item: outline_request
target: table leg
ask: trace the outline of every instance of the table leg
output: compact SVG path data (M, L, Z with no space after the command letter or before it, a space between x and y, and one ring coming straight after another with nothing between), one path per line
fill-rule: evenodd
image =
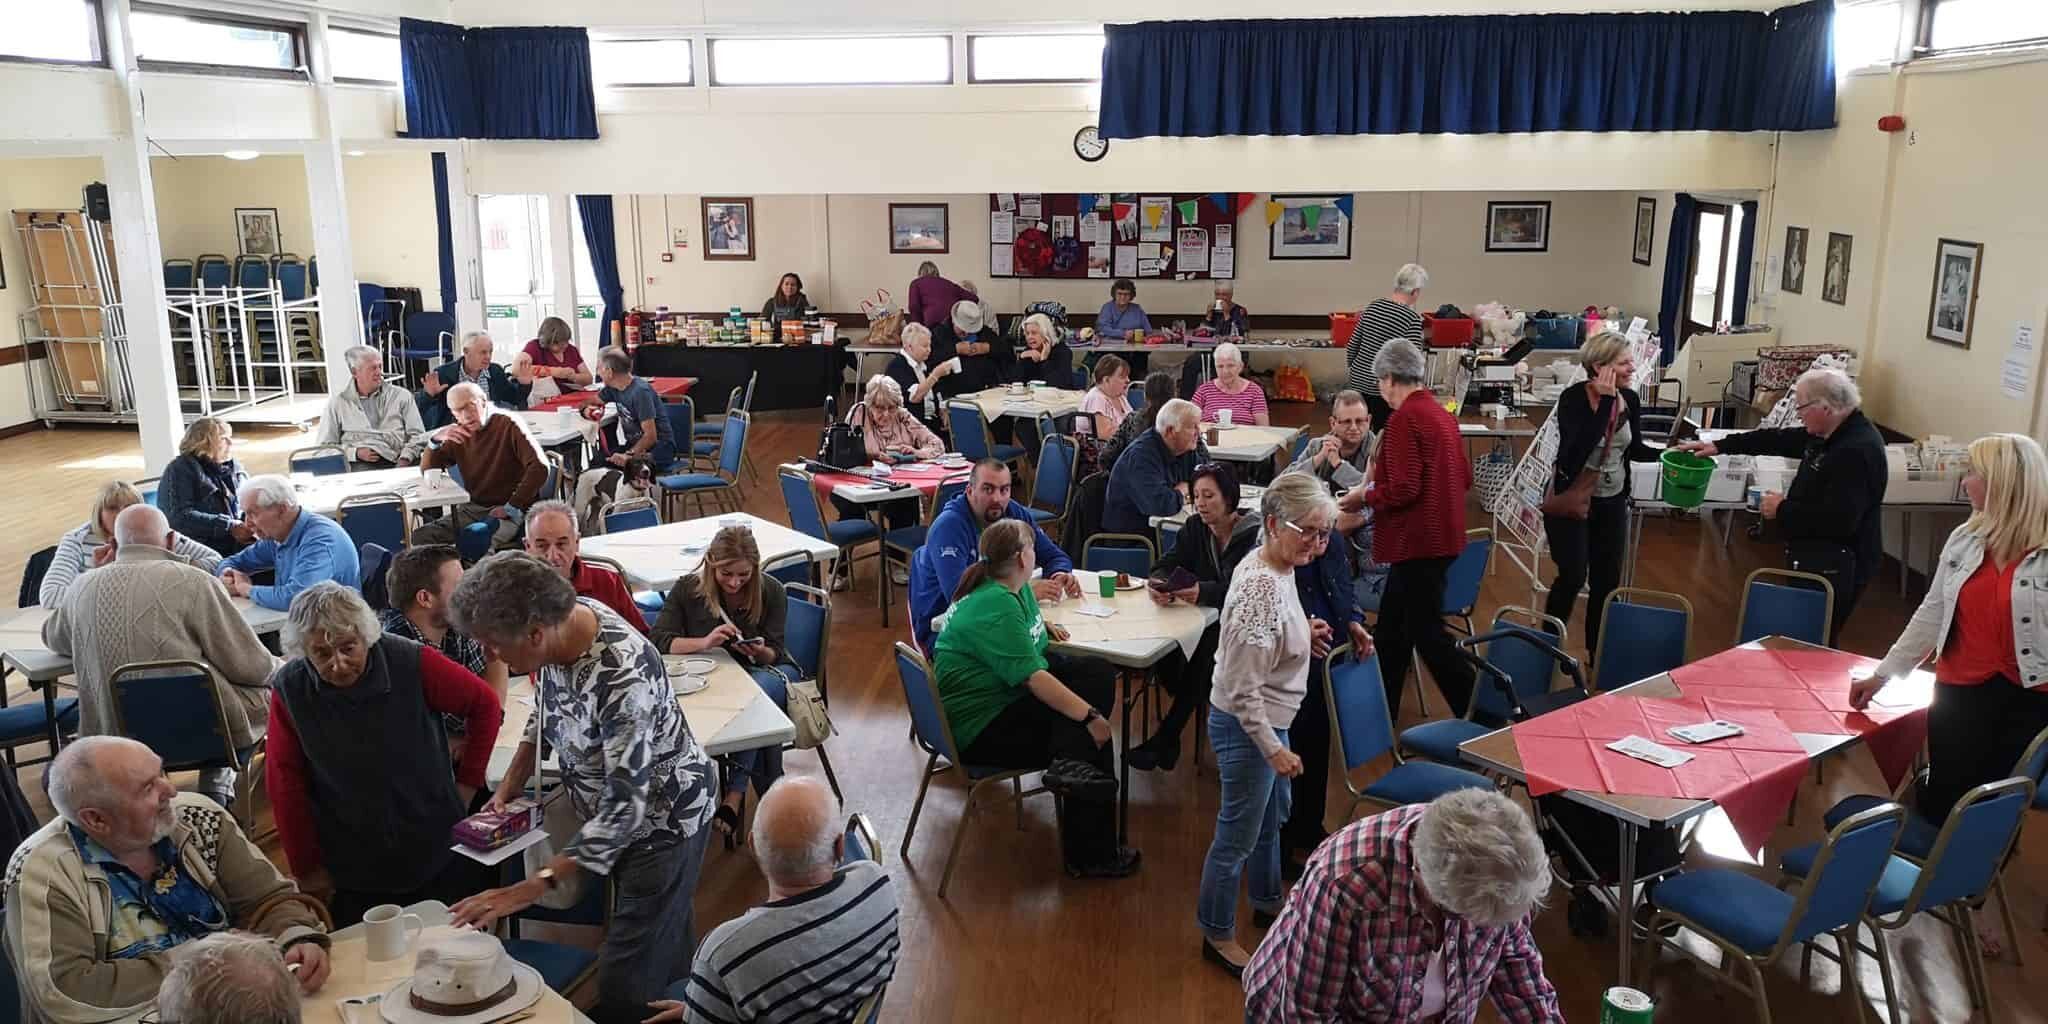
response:
M883 628L889 627L890 595L889 563L885 540L887 531L886 516L883 507L880 503L869 504L869 520L877 530L877 577L878 600ZM851 587L851 572L849 568L849 590Z
M31 686L41 688L45 707L51 755L53 759L61 747L61 729L56 710L56 694L57 684L55 680L49 680L38 684L31 680Z
M1619 877L1617 887L1618 925L1616 932L1620 939L1618 955L1619 974L1615 984L1625 986L1631 983L1632 949L1635 938L1634 923L1637 897L1636 884L1636 852L1639 830L1633 822L1620 821Z
M1117 844L1124 847L1128 841L1128 821L1130 770L1127 758L1131 745L1131 718L1136 695L1142 684L1135 682L1137 675L1128 671L1118 671L1121 712L1120 716L1121 742L1117 752L1120 777L1119 782L1117 817Z

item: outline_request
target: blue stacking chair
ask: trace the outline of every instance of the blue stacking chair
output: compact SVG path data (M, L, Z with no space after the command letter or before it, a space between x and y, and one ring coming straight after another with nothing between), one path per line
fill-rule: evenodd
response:
M1593 653L1594 684L1606 691L1667 672L1686 663L1688 655L1692 609L1690 602L1680 594L1624 586L1610 593L1605 603L1602 619L1603 628L1598 650Z
M1764 1021L1771 1019L1761 967L1795 946L1804 946L1823 935L1833 936L1844 960L1845 993L1854 1001L1860 1017L1862 1004L1855 990L1855 933L1888 871L1905 816L1904 808L1887 802L1847 818L1835 826L1813 856L1805 884L1796 896L1740 871L1722 868L1681 871L1660 881L1647 895L1653 909L1638 966L1642 982L1630 982L1647 991L1660 947L1669 947L1692 957L1753 997ZM1673 921L1721 947L1721 963L1713 963L1658 929ZM1736 978L1732 964L1740 964L1747 972L1747 985Z
M454 542L466 567L489 553L496 528L494 519L470 523L458 531ZM466 487L460 465L450 463L446 468L452 481L458 485Z
M196 272L200 286L206 290L221 291L229 286L231 278L231 266L226 257L219 254L202 254L195 262Z
M929 519L934 517L956 496L964 491L966 482L964 478L944 481L936 488L931 504L931 515L926 521L906 527L890 529L883 534L881 548L884 571L900 563L908 573L911 569L913 553L923 546L929 530ZM889 602L885 600L883 608L883 625L888 626Z
M294 256L287 256L279 259L275 266L276 279L284 301L295 302L308 298L309 293L307 265Z
M116 734L142 742L161 758L165 772L228 768L238 770L233 815L246 829L253 825L249 796L260 779L247 769L262 746L261 740L245 748L235 749L212 668L199 661L182 659L128 663L114 670L108 682Z
M139 479L133 483L145 502L152 505L157 505L157 497L160 487L161 476L153 476Z
M1177 538L1181 530L1185 528L1185 524L1171 521L1161 521L1155 528L1157 543L1157 551L1166 552L1172 549L1177 543Z
M979 405L971 400L955 400L947 402L947 415L954 447L963 455L974 461L992 458L1015 466L1026 454L1024 447L1013 444L997 444Z
M408 504L402 495L388 492L346 496L338 503L336 518L345 531L358 546L374 543L393 553L409 546L411 516Z
M1092 572L1126 573L1137 580L1146 578L1157 558L1152 538L1136 534L1114 533L1097 533L1084 540L1079 567Z
M454 317L444 312L421 311L406 315L403 320L402 339L397 355L406 370L408 382L417 383L420 375L412 371L414 363L424 363L428 371L453 356L456 325Z
M795 554L770 562L763 569L764 574L780 581L786 586L792 584L809 584L813 581L812 564L808 558L801 554Z
M509 936L502 941L507 955L535 970L550 989L565 997L597 974L598 951L578 946L519 937L520 923L525 922L593 926L602 928L608 925L614 895L608 879L587 876L583 894L576 905L562 911L535 905L506 920Z
M1736 644L1740 645L1771 635L1780 635L1822 646L1828 646L1834 596L1832 586L1825 578L1815 574L1788 570L1766 568L1753 571L1746 580L1738 618ZM1768 581L1774 579L1786 580L1782 583Z
M196 267L193 261L188 259L165 259L163 263L164 284L167 290L183 292L190 291L194 288L196 281Z
M39 699L17 706L7 705L4 682L5 668L0 666L0 744L10 769L25 764L37 764L50 759L59 744L59 732L75 732L78 718L76 697L60 698L48 705ZM34 607L38 602L40 587L56 552L56 547L50 546L33 553L25 564L18 600L20 608ZM14 749L29 742L48 741L52 755L28 761L17 762ZM0 999L0 1007L10 1005Z
M1443 764L1405 761L1398 748L1377 656L1354 660L1350 644L1333 649L1325 660L1325 695L1332 725L1331 736L1344 769L1345 784L1353 799L1345 815L1349 821L1363 801L1386 807L1428 802L1443 794L1462 789L1493 789L1493 783L1482 775ZM1360 788L1353 775L1360 767L1383 756L1391 756L1394 767L1368 785Z
M1072 497L1073 473L1077 457L1076 442L1068 436L1047 432L1042 435L1040 453L1034 477L1032 498L1027 510L1035 522L1049 533L1054 533L1066 519Z
M601 513L603 532L608 534L637 529L651 528L660 524L658 509L652 500L645 498L630 498L605 505Z
M695 432L698 426L695 419L694 401L687 396L682 396L666 404L665 412L671 425L671 435L675 440L675 461L668 466L654 466L656 474L686 471L693 466L695 454Z
M1292 443L1289 461L1290 465L1300 461L1310 442L1311 438L1308 431L1305 429L1297 433Z
M745 386L733 389L726 408L729 412L735 408L751 412L751 401L755 385L758 379L758 371L754 371ZM722 417L706 417L695 429L694 436L715 441L721 436Z
M880 558L880 532L873 522L866 519L841 519L829 522L825 520L822 503L814 486L812 473L794 466L781 466L778 471L778 481L792 528L813 538L831 543L839 549L838 559L848 564L849 574L854 560L854 548L874 541L878 548L868 556ZM886 595L887 578L884 573L882 587ZM886 615L886 596L883 608Z
M1460 652L1474 667L1476 674L1471 700L1460 717L1422 722L1399 733L1402 750L1445 764L1459 765L1463 759L1458 746L1514 721L1542 713L1585 696L1578 663L1560 649L1566 633L1564 624L1551 616L1518 606L1504 606L1496 615L1489 633L1456 641ZM1553 692L1553 684L1560 664L1578 685L1575 689Z
M365 600L373 610L383 611L389 605L387 579L389 567L394 557L394 551L374 542L366 542L359 545L360 583L359 588Z
M342 474L349 471L349 465L345 449L335 445L314 445L294 450L287 455L288 473L306 473L317 476Z
M941 757L945 763L945 773L953 776L966 786L967 794L946 859L937 895L944 900L966 830L976 805L986 789L1010 782L1016 804L1018 829L1023 830L1022 798L1046 791L1042 787L1023 791L1020 779L1041 769L1014 769L964 764L952 735L929 665L913 646L900 641L894 645L899 678L911 716L913 737L930 752L899 853L906 858L932 779L939 771Z
M821 697L829 709L829 679L831 616L830 593L805 583L785 583L786 607L785 648L805 678L816 681ZM834 795L843 797L824 743L814 748Z
M1441 611L1444 616L1463 619L1463 632L1469 636L1475 632L1472 619L1494 544L1492 528L1481 527L1467 530L1465 546L1446 572L1444 594Z
M727 415L743 406L743 387L734 387L729 394L726 405L727 414L706 417L694 425L690 453L695 459L716 459L721 447Z
M694 501L700 513L706 498L716 499L721 506L735 512L739 511L739 481L750 424L750 416L742 410L725 414L715 470L708 472L686 472L658 477L657 481L662 490L663 520L672 522L679 520L675 509L686 499Z

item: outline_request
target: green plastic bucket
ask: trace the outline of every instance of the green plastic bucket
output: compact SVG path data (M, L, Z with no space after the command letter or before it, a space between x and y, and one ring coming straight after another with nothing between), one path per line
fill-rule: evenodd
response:
M1716 464L1713 459L1687 452L1671 449L1664 452L1660 458L1663 479L1662 500L1673 507L1694 508L1701 504Z

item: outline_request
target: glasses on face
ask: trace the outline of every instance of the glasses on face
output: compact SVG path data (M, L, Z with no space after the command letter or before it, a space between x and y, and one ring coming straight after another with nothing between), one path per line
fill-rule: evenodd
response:
M1290 521L1283 521L1284 525L1303 538L1305 542L1319 546L1327 543L1330 535L1330 530L1326 528L1310 529Z
M1824 404L1817 400L1811 400L1809 401L1795 403L1794 410L1797 413L1803 413L1807 408L1818 406Z

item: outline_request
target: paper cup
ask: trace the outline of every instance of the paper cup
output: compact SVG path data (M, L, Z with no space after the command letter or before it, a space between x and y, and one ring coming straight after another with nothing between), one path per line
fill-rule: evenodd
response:
M1113 573L1103 572L1098 575L1098 587L1100 596L1106 599L1115 597L1115 577Z

